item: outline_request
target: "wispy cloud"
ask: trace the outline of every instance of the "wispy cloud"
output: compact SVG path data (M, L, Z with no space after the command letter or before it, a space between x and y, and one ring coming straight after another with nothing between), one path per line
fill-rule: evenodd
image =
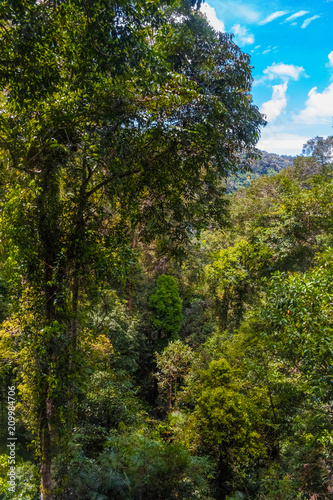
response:
M306 77L305 71L303 67L297 66L290 64L278 63L274 63L263 70L264 76L255 79L253 83L254 86L257 86L261 84L267 84L268 81L276 80L277 79L283 82L289 82L290 78L296 82L303 73ZM267 53L271 51L275 51L278 47L270 48L272 47L268 47L263 53Z
M258 23L258 25L264 25L271 22L276 19L289 13L289 11L278 11L276 12L271 14L263 20Z
M244 27L239 24L237 24L232 27L231 31L233 32L240 43L242 45L244 45L253 44L255 40L253 34L249 33L248 34L247 28Z
M300 75L304 72L304 68L290 64L278 63L274 63L268 67L262 72L267 76L270 81L277 77L281 78L285 80L292 79L297 81Z
M302 10L300 11L295 13L288 17L284 22L290 22L309 13L309 11L306 11Z
M328 55L328 61L325 66L331 70L331 74L330 79L332 82L333 78L333 51L331 51Z
M333 51L331 51L328 55L329 62L327 64L326 62L326 67L333 69Z
M309 137L296 134L281 132L280 128L274 124L266 126L262 132L262 136L257 146L262 150L272 152L279 154L283 154L298 155L302 152L303 145L309 138Z
M236 8L238 17L245 20L249 22L256 22L260 17L260 13L254 10L250 7L246 5L244 5L238 4ZM233 10L235 9L235 5L233 3L232 6Z
M225 20L230 19L235 19L235 17L244 23L256 23L261 17L260 12L253 7L249 5L245 0L224 0L223 2L219 2L220 4L218 8L218 11Z
M275 120L281 113L287 104L286 92L287 90L287 81L282 84L273 86L273 91L271 100L264 103L261 107L260 111L265 115L268 122Z
M301 26L302 29L306 28L312 21L317 19L321 17L319 15L315 15L311 17L306 19Z
M225 26L222 20L218 19L216 13L215 9L212 7L206 2L201 4L200 11L205 15L207 19L210 24L216 31L223 32L225 31Z
M313 87L308 94L308 98L306 102L305 107L298 115L294 117L294 121L302 123L312 124L319 123L328 123L331 121L333 113L333 82L322 92L317 92L317 87Z

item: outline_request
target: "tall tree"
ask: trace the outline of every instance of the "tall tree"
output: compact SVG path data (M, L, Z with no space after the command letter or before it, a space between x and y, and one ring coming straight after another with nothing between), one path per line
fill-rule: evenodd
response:
M0 7L0 22L2 110L0 121L1 170L8 181L1 221L3 251L10 259L22 297L25 314L22 324L25 362L21 367L22 377L32 399L31 412L40 447L42 499L62 498L54 491L53 472L54 457L64 450L75 418L75 395L79 385L78 374L81 366L80 345L82 293L95 280L100 281L126 271L123 266L130 254L134 231L145 241L166 233L169 245L178 252L194 232L203 228L213 219L222 224L225 220L226 202L221 187L223 178L236 168L239 156L245 152L251 157L263 121L249 94L252 79L248 56L242 53L229 36L215 33L199 13L192 12L188 1L102 0L45 1L6 0Z
M303 149L303 154L308 156L312 156L314 158L319 162L322 167L325 167L327 164L332 162L333 156L333 136L329 136L325 138L317 136L317 137L310 139L304 144Z

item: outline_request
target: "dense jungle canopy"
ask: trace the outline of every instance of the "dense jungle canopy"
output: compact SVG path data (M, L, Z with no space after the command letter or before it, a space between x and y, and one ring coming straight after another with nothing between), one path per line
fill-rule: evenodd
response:
M303 157L273 159L255 148L265 121L250 97L252 80L250 58L235 45L230 34L215 32L198 10L199 2L183 0L4 0L0 5L0 171L0 344L1 410L0 499L61 500L324 499L333 497L332 458L332 231L333 189L331 164L332 138L315 138L306 144ZM10 490L11 461L7 446L9 417L15 418L15 481ZM8 405L7 389L15 393L15 408Z

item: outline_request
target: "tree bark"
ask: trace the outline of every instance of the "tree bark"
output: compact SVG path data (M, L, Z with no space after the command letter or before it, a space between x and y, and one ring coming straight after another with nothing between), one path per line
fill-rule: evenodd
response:
M52 451L53 447L52 438L52 427L51 423L52 415L52 402L49 398L45 398L45 404L42 404L42 410L40 431L41 447L41 500L54 500L53 489L52 459Z
M133 293L135 280L135 268L131 270L129 275L127 279L127 282L125 287L125 291L127 299L127 308L130 314L134 313L133 312L134 302L134 297ZM137 234L135 233L132 240L131 249L135 249L137 245Z

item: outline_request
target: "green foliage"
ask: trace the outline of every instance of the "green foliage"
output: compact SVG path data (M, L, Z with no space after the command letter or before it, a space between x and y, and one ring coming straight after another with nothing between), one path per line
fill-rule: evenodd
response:
M182 301L179 295L178 285L176 280L174 277L165 275L160 275L157 280L155 293L152 294L149 299L149 305L152 311L152 323L160 337L169 338L175 340L177 339L181 327L182 319Z
M168 345L161 354L156 353L157 372L154 374L158 381L158 385L161 392L166 392L170 411L172 408L172 401L175 400L177 406L177 392L179 383L186 375L193 357L193 352L191 348L185 345L179 340L167 344Z
M36 465L30 462L23 462L22 460L18 459L15 466L15 492L9 491L8 477L7 474L9 471L10 467L8 463L8 455L0 455L0 498L3 500L40 500L40 492L39 483L40 479Z
M265 326L265 331L261 334L268 339L264 341L284 360L289 369L296 366L304 378L309 381L315 397L326 403L332 399L332 386L331 382L333 374L330 358L333 339L332 308L332 265L330 252L322 255L320 259L324 264L302 275L291 275L286 278L281 274L273 275L265 301L266 306L261 311L259 319Z
M227 337L218 348L234 368L234 373L224 360L214 361L210 364L209 369L200 376L204 389L197 401L195 413L202 422L199 426L200 432L210 442L218 443L220 429L224 429L226 435L221 435L220 447L228 444L228 425L233 425L235 442L228 448L237 456L238 446L242 436L237 430L246 428L242 407L249 413L252 431L258 435L257 444L262 443L261 453L265 452L270 460L257 465L257 477L247 473L245 492L252 489L256 494L255 498L277 498L286 499L297 498L300 494L322 498L330 492L331 434L332 367L330 362L332 353L332 285L331 251L320 257L318 266L304 274L288 274L276 273L267 284L267 288L256 310L252 312L250 321L243 323L239 331L231 337ZM222 422L225 413L229 417L222 427L214 426L214 416ZM235 487L242 490L240 479L236 476ZM250 440L244 449L251 455ZM214 394L212 380L216 381ZM241 400L246 393L246 400Z
M143 498L150 500L174 500L180 497L187 500L192 500L202 498L209 498L206 477L210 474L212 469L205 458L192 457L182 446L176 443L163 443L138 433L131 436L112 437L108 439L105 451L96 462L88 461L82 457L73 461L71 470L72 474L67 493L68 497L75 499L97 498L98 493L105 498L124 500L139 500Z
M114 372L96 371L91 376L87 382L87 388L80 398L79 409L79 415L74 436L75 441L80 443L84 452L87 457L94 457L103 450L104 442L111 431L126 426L130 428L139 424L145 415L141 404L137 396L137 391L132 382L119 375L117 376Z
M263 152L259 161L255 147L264 121L250 97L252 79L250 61L226 33L216 33L197 10L201 1L181 0L7 1L0 4L1 83L0 144L0 274L0 375L5 388L8 378L17 385L17 427L20 444L17 471L17 494L11 498L34 500L42 494L44 500L72 499L157 500L233 499L264 500L326 500L333 496L332 362L333 336L333 228L332 137L310 139L303 149L306 157L280 157ZM1 473L1 496L8 499ZM28 453L35 448L36 466Z
M252 162L249 166L249 170L245 172L240 172L235 175L230 176L227 181L227 190L229 193L233 193L239 189L249 187L253 181L264 175L272 176L289 166L293 164L293 156L279 155L272 153L268 153L265 151L260 151L260 158Z
M227 232L213 231L205 233L198 255L205 274L205 284L198 280L196 285L202 294L215 302L216 312L221 316L221 303L227 296L223 327L228 329L221 333L217 330L199 349L187 376L182 399L182 410L185 420L178 424L177 436L183 431L183 441L190 449L210 454L218 464L214 485L216 498L290 499L303 498L329 499L332 491L331 465L332 461L331 432L332 370L331 363L333 339L331 334L332 232L332 183L330 171L320 174L321 167L314 159L299 157L293 165L274 177L258 179L249 189L238 192L232 199L233 228ZM253 436L253 448L250 439L243 438L248 433Z
M254 149L263 120L249 93L252 81L249 59L225 34L217 35L200 14L190 9L201 2L125 0L119 3L98 0L87 5L81 1L45 2L20 2L8 0L0 5L1 83L0 152L2 174L1 250L6 272L17 298L16 308L23 316L20 340L21 360L18 371L27 412L27 422L36 433L41 461L42 495L53 500L52 462L60 449L64 457L76 415L81 378L88 374L84 351L88 327L97 325L86 313L85 299L106 282L124 282L132 266L134 235L146 242L161 236L165 250L180 254L196 232L208 226L212 220L221 225L225 225L227 201L221 188L224 177L237 168L237 158L244 153L255 157ZM114 359L115 367L132 371L136 370L137 342L135 326L119 303L114 302L117 318L110 312L107 317L109 331L100 334L109 339L120 359ZM154 327L165 337L177 338L181 321L181 303L177 290L169 280L164 296L152 300ZM93 349L101 349L101 337Z
M213 455L218 465L215 481L215 488L223 495L231 491L255 463L258 458L265 456L265 447L259 434L255 429L255 423L252 418L253 410L253 404L241 387L237 374L224 358L211 362L207 370L201 373L201 382L198 387L194 412L189 418L190 427L197 433L201 449L205 452Z
M326 164L332 163L333 157L333 136L328 136L327 138L319 137L318 136L309 140L304 144L303 149L303 154L312 156L315 160L319 162L322 167L328 166Z
M216 311L220 319L220 325L222 329L227 327L232 328L239 326L246 308L246 303L250 302L253 294L261 277L267 272L267 265L272 257L272 253L269 247L261 243L256 243L252 244L245 240L241 240L233 246L223 249L213 256L213 262L204 268L206 282L210 293L214 298L216 306Z
M113 369L129 372L135 372L138 366L139 346L140 334L138 330L138 319L130 315L126 305L118 299L117 294L111 290L106 289L98 291L97 298L86 305L88 319L87 323L93 332L95 337L99 335L103 335L108 338L114 351L110 353L110 362Z
M331 230L330 226L332 218L332 184L329 177L310 176L318 171L318 165L311 159L297 158L293 166L271 178L261 178L245 192L236 194L233 203L233 218L236 232L245 236L250 243L267 246L271 256L266 265L269 272L277 270L298 270L305 271L313 262L314 255Z

